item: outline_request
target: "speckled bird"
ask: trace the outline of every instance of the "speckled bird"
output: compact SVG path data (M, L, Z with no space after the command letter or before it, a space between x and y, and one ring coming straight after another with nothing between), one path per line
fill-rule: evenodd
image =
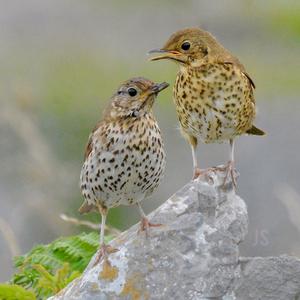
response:
M157 226L148 221L140 203L156 189L162 180L165 168L165 154L160 130L152 110L153 105L157 94L169 85L165 82L158 84L144 78L140 77L131 79L123 83L112 97L111 101L104 113L103 119L98 123L90 135L85 152L85 158L80 177L80 187L85 200L79 211L83 213L96 209L100 212L102 218L100 236L100 249L97 261L110 252L115 251L104 244L104 232L107 214L109 209L120 205L130 205L137 204L141 215L141 230L146 230L150 226Z
M198 28L189 28L175 32L161 49L151 50L150 53L160 53L150 59L154 60L169 59L178 63L180 68L178 73L173 91L176 108L182 133L191 145L194 169L193 179L206 172L198 167L196 152L198 140L206 143L230 141L230 158L224 169L226 173L224 185L230 173L234 186L236 186L234 171L234 139L243 134L264 135L264 132L253 125L256 111L253 91L255 86L252 80L239 60L221 45L210 33Z

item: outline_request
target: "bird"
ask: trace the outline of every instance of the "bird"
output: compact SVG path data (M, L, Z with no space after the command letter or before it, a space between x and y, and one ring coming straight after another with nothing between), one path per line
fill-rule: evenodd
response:
M112 97L108 105L104 111L102 119L96 125L89 137L85 152L83 165L80 176L80 186L84 201L79 209L79 213L86 213L95 210L101 214L100 237L99 250L95 264L112 252L117 251L104 243L104 234L106 219L109 209L121 205L132 205L136 204L141 215L141 231L147 231L150 226L158 226L162 224L153 224L149 222L141 206L141 201L152 194L159 185L163 177L166 163L166 157L160 129L153 113L153 105L158 94L170 85L165 82L155 83L148 79L141 77L134 77L122 83Z
M256 112L256 108L254 94L255 84L240 61L219 43L213 35L206 31L199 28L186 28L173 33L162 48L149 51L149 54L156 54L149 59L155 61L165 59L171 60L177 63L179 67L173 90L173 96L180 125L181 132L191 146L193 162L193 180L208 171L221 169L226 172L223 183L224 187L230 175L235 189L236 185L234 162L234 146L235 138L243 134L258 135L265 135L264 131L258 128L253 124ZM221 143L229 140L230 148L229 160L223 168L209 168L205 170L200 169L196 156L196 151L199 140L204 143Z

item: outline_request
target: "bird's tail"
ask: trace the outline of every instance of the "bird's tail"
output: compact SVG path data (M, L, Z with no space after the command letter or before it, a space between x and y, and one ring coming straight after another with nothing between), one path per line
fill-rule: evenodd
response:
M95 205L91 204L87 203L89 202L84 201L84 202L81 206L78 211L79 211L80 214L84 214L94 210L96 210Z
M258 128L253 125L250 129L245 132L252 135L258 135L262 136L266 134L264 131Z

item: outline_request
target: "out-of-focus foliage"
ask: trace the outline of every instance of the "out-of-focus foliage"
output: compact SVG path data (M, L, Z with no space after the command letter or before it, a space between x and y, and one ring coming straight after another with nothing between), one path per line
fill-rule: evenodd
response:
M299 9L283 9L279 11L274 12L271 18L270 19L272 26L277 30L284 31L284 33L295 38L299 41L300 39L300 6Z
M34 300L36 299L35 294L31 291L29 291L22 287L18 285L10 284L0 284L0 299L3 300Z
M13 276L12 283L21 287L20 292L24 289L33 291L37 299L44 299L58 292L74 279L81 275L91 258L96 251L99 243L99 236L97 232L92 232L87 234L85 233L75 236L60 238L47 245L39 245L35 247L27 254L15 258L15 265L18 269L17 273ZM18 298L0 298L1 299L16 299L20 300L27 299L36 299L34 298L23 298L28 294L24 293ZM0 287L0 294L10 290L9 286ZM110 240L112 236L107 236L106 241Z
M73 280L82 274L78 271L72 271L69 263L64 263L62 267L57 269L54 275L49 272L40 264L32 265L32 268L38 272L39 277L36 286L35 291L38 297L42 299L46 296L49 296L57 293Z

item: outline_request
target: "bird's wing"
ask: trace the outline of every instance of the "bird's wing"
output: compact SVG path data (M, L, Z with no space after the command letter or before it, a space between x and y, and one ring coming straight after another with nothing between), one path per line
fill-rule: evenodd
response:
M240 69L240 70L247 78L252 88L255 89L255 85L252 79L248 73L247 73L245 68L238 58L233 55L227 50L224 48L223 47L221 52L220 50L220 54L216 57L217 62L222 63L235 65L236 67Z
M89 136L87 144L85 150L84 156L84 160L87 160L89 157L92 151L94 146L94 142L95 134L99 135L100 140L103 141L104 135L104 133L102 129L103 123L103 121L101 121L97 123L97 124L94 128ZM87 212L93 211L97 211L97 207L94 204L90 203L86 200L85 199L83 203L81 206L78 210L80 214L89 213Z
M254 82L250 76L246 71L244 66L243 65L236 57L232 56L230 57L226 57L228 58L220 63L231 64L237 67L241 72L247 79L251 88L252 88L252 92L255 88L255 86ZM255 99L253 93L253 92L250 93L251 101L254 105L255 103Z
M254 82L248 73L244 71L241 72L248 78L248 79L250 83L252 88L255 89L256 86L255 86Z
M240 62L237 58L233 57L230 59L229 60L224 62L225 63L232 64L239 68L243 75L247 78L252 89L255 89L255 85L252 79L248 73L246 72L245 68ZM258 135L262 136L266 134L263 130L260 129L253 125L252 126L246 133L253 135ZM253 104L254 106L255 104L255 99L252 91L250 94L251 99L250 99Z
M89 136L87 144L85 150L84 157L85 161L89 155L90 154L92 150L93 134L92 132Z
M240 70L246 77L249 81L250 84L253 89L255 89L255 84L251 77L250 76L246 71L244 66L243 65L236 57L232 57L231 59L227 59L224 61L222 63L235 65L236 67L240 69Z
M93 148L93 141L95 132L98 131L99 128L101 132L101 127L103 122L101 120L100 122L96 124L96 125L89 136L88 141L85 148L84 159L86 160L90 154Z

